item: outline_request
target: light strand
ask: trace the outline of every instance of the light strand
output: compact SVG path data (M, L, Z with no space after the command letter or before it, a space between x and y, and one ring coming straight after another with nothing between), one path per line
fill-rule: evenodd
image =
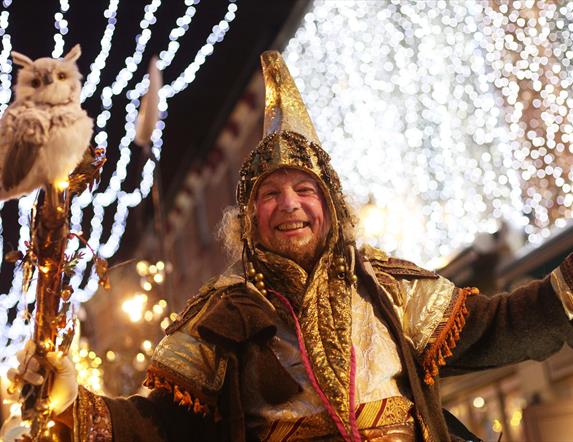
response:
M59 12L55 13L54 18L54 26L57 31L54 35L54 49L51 54L53 58L59 58L63 55L64 43L64 37L68 32L68 21L64 17L65 13L69 10L70 5L68 0L60 0L60 8Z

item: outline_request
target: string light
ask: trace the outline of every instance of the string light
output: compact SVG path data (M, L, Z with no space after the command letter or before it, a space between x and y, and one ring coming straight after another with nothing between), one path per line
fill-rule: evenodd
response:
M129 101L126 107L126 132L119 144L120 158L107 188L95 194L87 191L75 198L71 206L71 218L70 223L72 231L82 231L83 210L90 205L94 207L88 244L103 257L111 257L117 250L124 231L129 209L137 205L149 194L153 181L153 164L150 160L144 166L140 184L133 192L127 193L120 188L127 175L127 166L130 160L129 146L135 134L135 121L140 98L146 93L149 81L145 75L126 95ZM102 111L96 118L96 125L99 130L95 138L97 146L107 147L108 136L105 130L112 113L113 97L122 94L142 59L147 43L151 36L151 26L157 22L155 14L163 2L154 0L145 6L134 53L125 59L125 64L110 86L104 87L100 95ZM163 131L165 124L163 120L167 115L167 100L183 90L192 83L197 72L214 50L215 45L223 40L238 9L235 0L230 0L223 19L214 26L205 43L187 67L172 84L165 85L161 93L161 119L152 135L152 148L156 158L160 157ZM5 364L13 354L19 349L31 330L28 320L23 318L22 314L27 304L33 302L33 296L28 299L20 296L22 272L17 266L13 275L13 284L8 294L0 298L0 361ZM93 96L100 82L100 72L104 68L111 46L111 42L116 25L116 16L119 0L111 0L103 15L107 18L107 25L101 41L101 50L91 67L81 96L83 101ZM169 66L178 52L180 38L186 34L196 11L197 0L185 0L186 12L176 20L176 26L171 30L167 47L160 54L157 66L162 70ZM89 299L98 288L97 277L93 268L87 282L81 286L91 253L84 248L86 258L80 261L70 282L75 290L71 301L76 304ZM19 250L25 250L25 242L30 236L28 218L36 193L19 200L19 214L20 228ZM4 33L2 42L3 50L0 56L1 75L9 75L11 64L8 57L11 48L9 35L5 34L8 16L6 10L0 16L0 34ZM69 1L60 0L60 13L54 16L57 35L66 35L68 24L63 15L69 8ZM115 203L114 222L106 241L102 243L103 229L103 215L112 210ZM0 91L0 106L10 100L10 86ZM18 314L10 326L6 327L8 318L7 311L16 306ZM80 247L78 239L71 239L65 253L72 253ZM10 84L11 78L0 76L0 88L5 77ZM34 280L28 292L35 293ZM54 51L59 48L59 37L55 37L56 47ZM4 0L4 7L9 6L10 1ZM4 54L8 69L2 62Z
M62 56L64 47L64 37L68 32L68 21L64 17L65 13L69 10L69 0L60 0L60 8L59 12L55 13L54 18L55 22L54 25L57 32L54 36L54 42L55 44L54 49L51 54L53 58L58 58Z
M131 192L120 191L120 187L127 175L127 167L131 154L129 147L134 138L139 99L146 93L149 82L147 75L125 95L131 100L125 107L126 113L125 135L121 138L119 148L120 156L107 188L93 198L94 216L92 220L92 230L88 243L104 257L111 257L119 247L120 239L125 230L129 208L136 206L149 194L153 181L154 163L150 160L143 167L142 179L138 188ZM224 19L213 27L204 44L184 71L171 83L163 86L159 93L161 118L152 134L152 150L157 159L161 157L162 135L165 124L162 120L167 117L168 104L167 100L183 90L194 81L196 73L213 52L215 44L223 41L238 8L234 1L230 1ZM105 208L117 201L117 207L109 239L105 243L100 242L102 232L101 227ZM76 300L81 301L88 299L97 289L97 276L93 269L85 288L80 288L75 292ZM179 46L170 44L168 51L161 51L156 67L163 69L168 66ZM72 285L79 285L88 262L84 261L78 265L76 274L72 279ZM174 39L180 37L185 29L186 21L177 19L178 26L170 32ZM194 6L188 6L185 16L192 18L196 12ZM84 198L88 205L91 198ZM107 135L99 141L105 141Z
M367 204L370 195L387 216L384 232L374 243L388 251L422 263L450 254L471 242L477 233L495 231L501 218L527 231L530 241L537 243L571 216L573 163L570 140L573 129L570 97L571 75L573 4L559 5L545 1L497 3L470 1L452 7L447 1L423 2L389 0L370 2L316 1L287 47L284 54L310 111L324 147L328 150L346 191L358 207Z
M110 0L108 7L104 12L104 15L107 19L106 27L100 43L101 49L91 66L91 69L83 85L80 97L82 102L91 97L95 92L100 81L101 71L105 68L107 59L111 50L112 40L116 27L116 18L119 0Z
M0 117L7 107L11 98L12 70L12 63L9 57L12 49L11 41L11 37L7 32L9 21L9 6L11 5L11 1L3 1L4 10L0 14L0 35L2 39L2 50L0 53Z

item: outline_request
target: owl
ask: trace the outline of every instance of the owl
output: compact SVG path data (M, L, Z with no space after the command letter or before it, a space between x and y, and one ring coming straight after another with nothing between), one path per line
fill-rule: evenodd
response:
M15 101L7 108L0 121L0 200L6 200L18 197L44 185L67 179L68 175L77 166L90 142L93 130L93 121L80 106L81 75L75 62L81 54L80 45L75 45L62 59L44 58L33 60L13 50L12 55L13 62L20 66L15 87Z

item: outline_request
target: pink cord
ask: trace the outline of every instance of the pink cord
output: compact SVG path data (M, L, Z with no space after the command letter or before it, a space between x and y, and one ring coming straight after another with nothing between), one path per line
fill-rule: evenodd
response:
M307 353L298 319L288 299L273 289L268 289L268 291L276 296L279 300L285 304L294 320L298 343L301 354L303 364L310 380L311 384L323 403L328 413L331 417L345 441L349 442L360 441L360 436L356 424L356 419L354 409L355 383L355 364L354 347L351 348L350 387L350 408L351 406L350 421L352 434L348 434L342 421L330 403L326 395L321 388L312 369L310 361Z

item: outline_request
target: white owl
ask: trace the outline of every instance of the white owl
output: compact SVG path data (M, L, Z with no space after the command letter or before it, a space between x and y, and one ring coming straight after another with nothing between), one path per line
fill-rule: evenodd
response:
M23 67L19 70L15 90L15 100L6 110L0 121L0 200L6 200L20 196L46 184L66 179L80 161L90 141L94 122L80 106L81 75L75 62L81 54L80 45L75 45L63 59L40 58L33 61L23 54L12 52L13 63Z

